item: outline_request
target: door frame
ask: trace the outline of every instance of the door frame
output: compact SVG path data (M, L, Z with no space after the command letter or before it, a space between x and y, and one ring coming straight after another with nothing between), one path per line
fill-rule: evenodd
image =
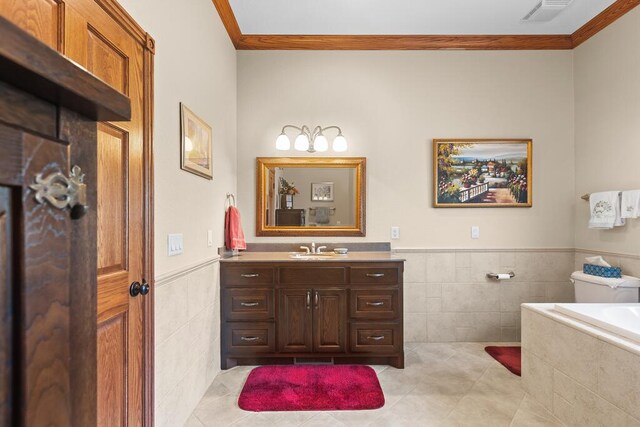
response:
M155 289L154 260L154 190L153 140L154 90L154 67L155 41L152 36L143 29L116 0L94 0L113 20L132 36L143 47L143 159L144 169L143 174L144 216L143 236L144 240L143 269L144 278L150 286L151 291L144 299L144 349L143 362L144 368L143 395L143 426L154 426L154 355L155 351L154 328L155 317L154 312Z

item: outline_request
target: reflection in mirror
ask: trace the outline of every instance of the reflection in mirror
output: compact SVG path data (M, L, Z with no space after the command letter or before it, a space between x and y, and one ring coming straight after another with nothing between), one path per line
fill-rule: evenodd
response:
M329 236L364 235L364 180L365 158L258 158L257 236L276 235L324 235Z

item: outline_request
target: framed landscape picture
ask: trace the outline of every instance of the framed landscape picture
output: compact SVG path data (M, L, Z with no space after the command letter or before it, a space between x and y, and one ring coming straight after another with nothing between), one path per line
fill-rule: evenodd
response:
M311 183L311 201L334 201L334 182L322 182L318 183Z
M186 171L190 172L208 179L213 179L212 153L212 130L210 126L191 111L184 104L180 103L181 133L181 168Z
M435 139L433 143L434 207L532 207L532 140L528 139Z

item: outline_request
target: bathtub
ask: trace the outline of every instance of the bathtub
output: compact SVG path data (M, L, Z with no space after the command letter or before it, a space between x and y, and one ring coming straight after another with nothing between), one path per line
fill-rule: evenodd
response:
M555 311L582 321L599 327L605 330L624 337L640 344L640 303L622 303L602 304L580 303L578 304L555 304Z

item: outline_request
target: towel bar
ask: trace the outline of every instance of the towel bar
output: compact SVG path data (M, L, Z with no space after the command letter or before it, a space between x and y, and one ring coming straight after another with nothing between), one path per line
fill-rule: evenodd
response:
M488 273L487 272L486 277L489 278L497 280L499 279L499 274L497 273ZM510 278L511 278L515 277L515 273L512 271L508 273L509 277Z

